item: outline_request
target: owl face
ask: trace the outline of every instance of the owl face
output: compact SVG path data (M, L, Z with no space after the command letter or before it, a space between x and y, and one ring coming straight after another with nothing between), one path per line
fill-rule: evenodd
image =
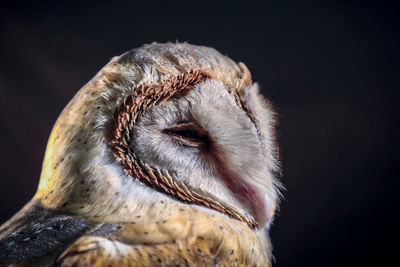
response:
M269 224L273 214L278 193L278 183L272 174L277 170L276 157L276 147L273 133L274 115L269 103L259 94L257 85L251 83L250 74L244 64L237 64L212 49L184 44L153 44L129 52L113 60L90 82L78 93L61 114L51 134L46 154L39 188L35 198L40 199L42 205L55 209L64 209L70 212L105 221L122 220L143 211L144 207L158 205L159 200L194 206L206 211L215 212L246 223L252 228L260 229Z
M235 95L220 81L211 79L198 84L183 96L152 107L139 117L134 126L130 139L130 146L131 150L146 168L166 173L200 195L207 196L204 201L214 203L234 212L235 217L242 218L251 224L265 225L270 219L272 214L274 197L273 181L267 163L267 152L262 144L268 142L264 137L258 134L257 126L250 118L235 99ZM261 101L256 94L255 101ZM253 90L256 88L246 88L246 90Z

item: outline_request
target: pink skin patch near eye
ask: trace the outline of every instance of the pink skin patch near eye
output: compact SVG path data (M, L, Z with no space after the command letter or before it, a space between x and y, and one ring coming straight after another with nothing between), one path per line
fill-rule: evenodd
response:
M252 195L256 193L255 190L254 190L250 187L243 186L243 193Z

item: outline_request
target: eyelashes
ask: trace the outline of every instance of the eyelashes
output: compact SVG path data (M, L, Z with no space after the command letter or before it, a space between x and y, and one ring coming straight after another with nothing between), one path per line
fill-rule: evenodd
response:
M196 123L194 122L182 122L184 123L179 123L173 126L163 129L161 132L169 136L177 141L181 144L185 146L194 147L205 147L211 144L211 139L207 131Z

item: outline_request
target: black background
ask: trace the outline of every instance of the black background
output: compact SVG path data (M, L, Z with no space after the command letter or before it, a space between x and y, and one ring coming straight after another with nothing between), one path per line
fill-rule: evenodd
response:
M283 171L281 179L287 189L280 211L271 230L276 266L357 266L363 264L387 265L399 248L393 242L397 237L399 225L396 216L400 209L394 199L398 191L398 165L399 153L397 109L399 82L399 35L396 18L400 10L389 2L345 1L331 1L299 2L269 1L257 3L248 1L219 3L218 1L204 2L157 3L153 1L129 2L90 3L47 1L27 3L2 4L0 23L0 171L0 224L22 207L33 195L36 189L48 135L58 115L79 88L87 82L111 57L150 42L183 41L213 47L237 61L244 61L253 75L253 80L261 84L264 95L273 102L279 114L278 134Z

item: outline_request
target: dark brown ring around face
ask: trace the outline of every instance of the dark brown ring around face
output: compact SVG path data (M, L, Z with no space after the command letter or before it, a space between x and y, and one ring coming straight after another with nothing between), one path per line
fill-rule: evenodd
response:
M233 210L223 206L219 203L212 200L206 196L202 196L195 192L188 192L186 185L179 186L178 180L173 183L169 182L167 177L157 175L151 170L142 165L136 158L130 146L133 129L135 123L140 115L149 108L154 105L165 102L174 97L185 93L192 89L199 83L211 78L207 73L201 70L194 70L166 79L161 85L140 85L133 89L133 94L127 97L120 107L116 109L111 126L109 137L109 145L114 155L127 174L134 178L138 179L142 182L155 189L185 203L201 205L218 211L247 224L252 228L257 228L257 222L247 220ZM166 129L166 133L187 144L187 145L198 146L205 143L208 135L206 131L197 124L190 123L174 126ZM190 129L196 132L196 137L183 136L182 129Z

